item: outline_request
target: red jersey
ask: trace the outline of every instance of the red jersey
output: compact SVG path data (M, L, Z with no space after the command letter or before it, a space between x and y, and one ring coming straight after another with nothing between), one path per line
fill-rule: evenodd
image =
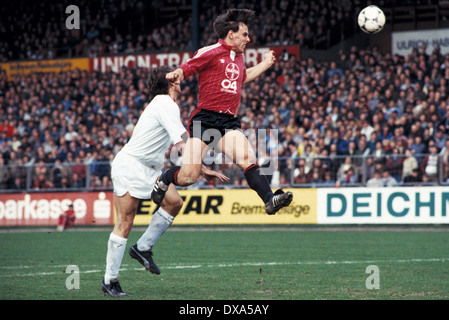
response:
M238 54L233 51L231 46L227 45L221 38L218 43L203 48L197 51L193 57L184 64L180 66L184 73L185 78L188 78L194 74L198 74L199 89L197 109L205 109L221 113L235 114L240 103L242 85L246 78L246 69L243 54Z
M75 215L75 211L72 209L68 209L63 213L66 215L70 217L74 217Z

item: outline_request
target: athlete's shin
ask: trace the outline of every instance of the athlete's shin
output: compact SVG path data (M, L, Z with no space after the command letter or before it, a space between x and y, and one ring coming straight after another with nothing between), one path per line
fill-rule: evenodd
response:
M261 174L259 164L253 164L245 169L244 172L245 177L251 189L255 190L264 203L266 203L270 200L273 195L269 182L265 175Z

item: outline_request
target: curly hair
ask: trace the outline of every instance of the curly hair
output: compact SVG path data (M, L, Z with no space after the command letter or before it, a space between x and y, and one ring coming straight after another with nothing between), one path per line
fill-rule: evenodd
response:
M149 92L151 99L158 95L163 94L168 94L169 88L169 83L165 75L173 70L167 66L161 66L150 71L149 76L147 82Z
M245 9L228 9L222 14L217 17L213 25L214 30L220 39L225 39L229 31L238 32L240 23L247 25L252 21L255 16L255 12L253 10Z

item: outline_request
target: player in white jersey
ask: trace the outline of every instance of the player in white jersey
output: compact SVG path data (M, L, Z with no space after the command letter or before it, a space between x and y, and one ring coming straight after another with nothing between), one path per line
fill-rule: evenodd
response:
M166 74L172 70L166 66L151 70L148 82L149 91L153 99L147 106L141 115L129 141L115 157L111 167L111 175L114 191L114 205L116 210L117 218L114 228L109 238L106 262L106 270L102 284L103 293L116 297L124 297L128 296L122 289L118 281L119 271L125 250L128 236L131 230L140 199L150 199L153 186L161 172L165 158L165 153L171 144L181 150L184 144L182 136L187 132L181 122L179 106L174 102L181 91L179 81L173 83L166 80ZM170 186L166 196L160 207L155 212L147 229L138 241L130 249L129 254L153 274L160 274L160 270L152 258L152 248L155 243L171 224L183 205L183 201L174 186ZM203 175L207 178L218 178L223 181L228 180L226 176L214 171L210 170L203 166Z

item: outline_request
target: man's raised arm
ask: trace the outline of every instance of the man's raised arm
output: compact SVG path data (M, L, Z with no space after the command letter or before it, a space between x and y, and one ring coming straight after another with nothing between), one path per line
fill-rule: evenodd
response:
M244 83L246 83L250 82L254 80L263 73L267 70L275 63L276 59L275 55L273 50L271 50L265 53L265 57L263 61L255 66L247 69L246 72L247 75Z

